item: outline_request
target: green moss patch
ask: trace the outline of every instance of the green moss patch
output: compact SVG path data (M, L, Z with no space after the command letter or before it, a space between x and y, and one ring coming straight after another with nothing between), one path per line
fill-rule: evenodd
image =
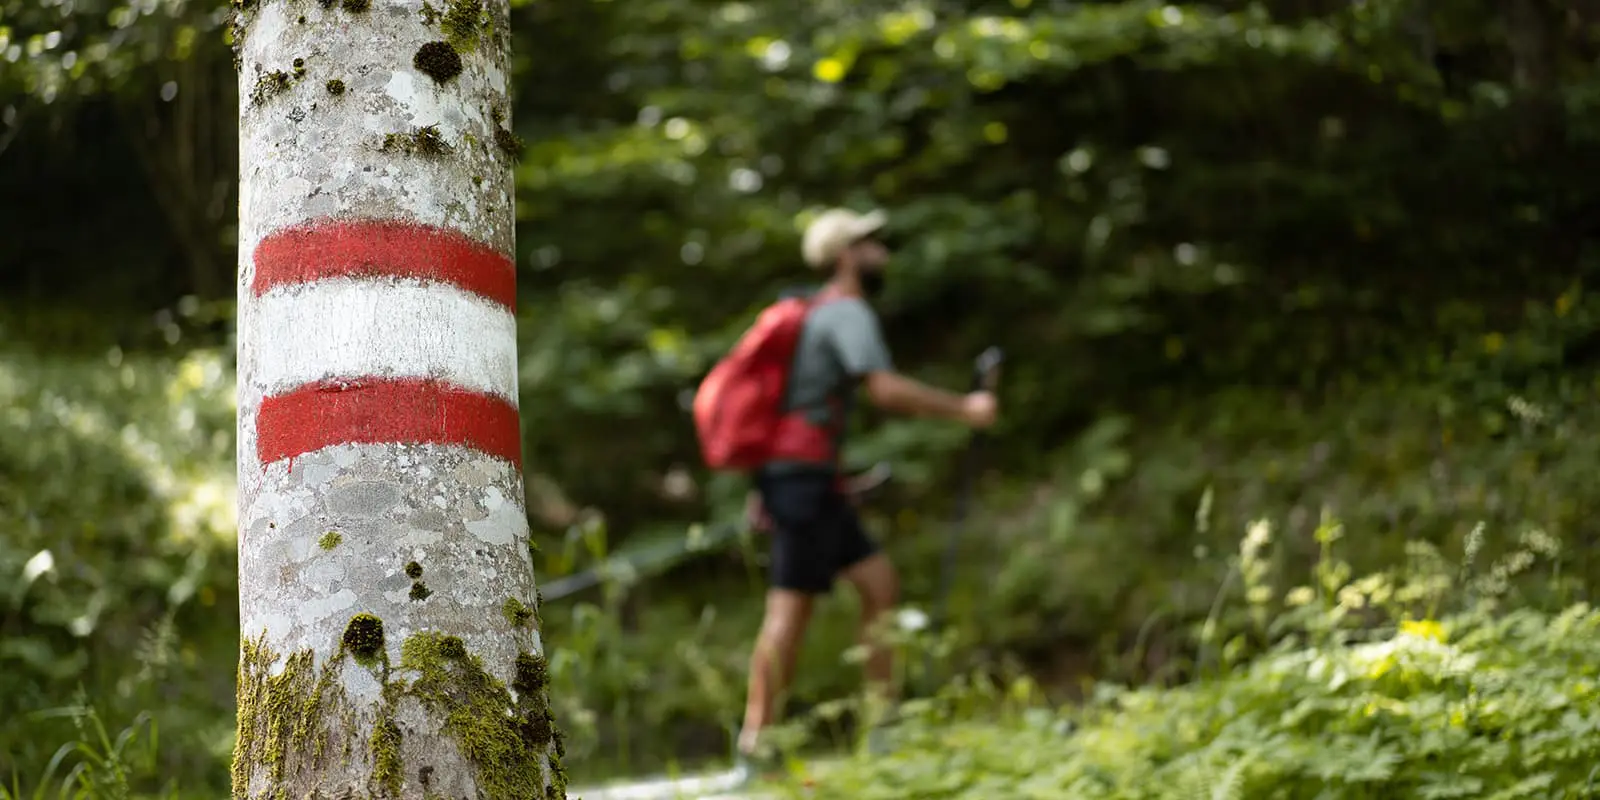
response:
M322 550L329 551L334 549L342 543L342 535L336 531L328 531L318 538L318 545Z
M266 779L275 783L299 766L322 758L329 740L327 720L341 693L333 684L332 667L317 672L310 649L293 652L276 675L271 673L278 656L266 646L263 638L242 641L237 678L237 730L232 769L233 797L249 797L249 788L257 769L267 770Z
M480 37L489 31L489 23L481 0L448 0L445 12L441 21L441 27L449 42L462 52L469 52L477 46Z
M385 152L396 152L424 156L441 156L449 153L453 150L440 133L437 126L426 126L407 133L393 133L385 135L381 148Z
M386 713L375 722L369 746L373 766L372 781L384 795L392 797L399 796L403 783L403 769L400 747L402 743L402 733L391 714Z
M477 767L478 786L485 800L522 800L544 796L544 746L554 737L548 706L541 692L513 700L506 686L487 672L478 657L466 652L459 639L432 633L419 633L407 638L402 647L401 668L417 674L408 692L444 718L445 731L455 740L463 755Z
M533 619L535 612L515 596L507 597L502 607L503 614L509 623L518 627L527 626Z
M452 636L444 636L440 641L440 654L449 659L462 659L466 657L467 653L464 642L460 637Z
M292 85L291 76L281 69L261 74L250 94L251 103L258 106L271 98L289 89Z
M463 70L463 61L457 49L447 41L436 41L424 44L414 54L413 65L417 70L427 75L441 85L458 76Z
M525 149L525 145L521 139L509 130L503 127L495 127L495 141L500 150L514 159L520 158Z
M353 656L358 663L369 664L377 661L384 650L384 633L382 620L367 612L354 615L347 624L342 637L343 648Z
M541 655L524 651L520 653L517 659L513 684L513 689L522 694L531 694L543 691L547 682L547 665L545 660Z
M564 748L546 697L547 667L542 655L523 651L516 659L512 684L518 695L489 673L460 637L427 632L405 638L396 670L384 659L381 672L382 696L365 743L371 769L367 789L373 797L398 797L404 787L403 735L394 712L401 700L412 699L425 705L473 768L482 800L552 800L565 797L566 775L558 760ZM382 651L382 623L372 614L356 614L346 626L337 651L319 671L310 648L289 655L277 675L271 674L278 657L265 646L263 638L243 641L238 679L239 723L232 774L234 798L251 798L251 783L281 792L285 781L300 772L325 767L330 731L337 728L346 764L352 756L351 742L361 742L357 714L334 680L346 657L371 660ZM416 771L426 793L433 771L431 766L422 766Z

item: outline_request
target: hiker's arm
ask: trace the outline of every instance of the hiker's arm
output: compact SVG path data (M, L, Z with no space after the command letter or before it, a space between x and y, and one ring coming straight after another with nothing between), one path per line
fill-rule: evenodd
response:
M965 421L967 414L965 396L941 390L890 370L868 372L864 382L867 394L873 404L886 410L907 414Z
M964 400L962 396L937 389L896 372L875 313L865 303L853 302L839 308L832 331L837 355L848 373L862 380L869 399L880 408L897 413L961 420L965 418Z

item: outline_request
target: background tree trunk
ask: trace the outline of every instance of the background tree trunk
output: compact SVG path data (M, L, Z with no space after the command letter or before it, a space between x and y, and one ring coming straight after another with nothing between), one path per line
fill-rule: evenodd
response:
M243 0L235 34L240 56L239 537L242 642L234 798L429 798L515 800L564 797L559 740L549 711L524 508L517 401L512 170L517 144L507 129L507 0L341 0Z

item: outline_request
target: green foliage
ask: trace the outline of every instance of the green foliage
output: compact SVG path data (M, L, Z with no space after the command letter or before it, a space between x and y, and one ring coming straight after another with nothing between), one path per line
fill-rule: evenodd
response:
M1185 626L1208 614L1215 597L1210 585L1234 567L1227 536L1255 516L1265 514L1282 534L1286 563L1301 563L1317 554L1315 510L1329 507L1368 534L1350 547L1350 558L1363 570L1403 558L1410 542L1460 549L1475 530L1490 533L1487 557L1500 555L1496 543L1534 529L1559 544L1563 553L1562 583L1526 585L1530 599L1567 595L1600 579L1585 521L1591 501L1586 477L1600 460L1588 433L1597 424L1583 373L1569 372L1561 379L1582 391L1484 392L1479 400L1445 388L1352 392L1328 406L1284 408L1276 396L1246 391L1215 397L1142 429L1109 418L1056 456L1050 489L1016 499L998 537L974 542L969 557L995 566L992 583L969 582L958 597L970 614L995 620L985 631L996 643L1064 639L1121 648L1100 638L1138 630L1138 652L1124 652L1114 667L1144 677L1182 677L1194 669L1182 641Z
M1423 562L1350 581L1350 565L1331 556L1339 527L1326 519L1319 532L1330 548L1313 569L1310 582L1287 593L1283 607L1270 591L1258 592L1241 610L1279 608L1268 626L1279 642L1266 655L1176 689L1100 686L1083 706L1054 709L1029 679L998 687L983 680L956 686L937 699L909 705L893 756L855 759L818 771L804 793L870 798L1084 797L1150 800L1260 797L1311 798L1588 797L1594 791L1600 724L1594 700L1600 689L1600 612L1581 602L1556 612L1494 608L1496 567L1477 572L1470 582L1426 547ZM1264 558L1270 548L1266 528L1257 526L1240 546L1246 558ZM1516 561L1535 566L1548 549L1536 540ZM1444 613L1436 618L1415 616L1430 605Z
M0 718L16 723L0 726L0 783L11 783L20 765L42 768L59 742L69 738L73 716L48 713L83 685L108 726L124 725L140 710L173 707L161 717L168 747L157 767L190 775L213 768L228 740L226 720L216 712L228 704L236 633L216 620L234 620L236 578L232 544L231 377L217 354L199 349L177 359L111 354L96 360L45 359L12 350L0 355L0 485L0 608Z
M54 710L73 722L76 738L56 750L43 774L31 791L24 792L17 782L0 786L0 800L28 800L110 798L121 800L134 796L135 786L141 798L173 800L180 796L171 778L157 791L151 782L140 778L157 772L160 762L156 723L148 713L141 713L127 726L112 736L94 707L82 704L80 695L78 704Z
M0 73L0 97L30 96L46 104L121 89L142 77L141 72L153 63L182 61L193 57L197 51L217 46L226 16L226 3L216 0L166 0L150 3L115 0L6 0L0 3L0 60L8 65Z

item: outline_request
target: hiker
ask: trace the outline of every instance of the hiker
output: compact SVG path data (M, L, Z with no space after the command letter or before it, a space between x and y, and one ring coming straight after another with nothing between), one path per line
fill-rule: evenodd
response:
M836 208L818 216L803 233L802 254L808 267L829 273L827 283L805 303L783 392L783 420L761 463L753 468L752 515L769 526L771 549L769 583L764 618L750 659L747 704L737 746L742 767L748 774L763 731L774 719L776 700L788 683L816 598L829 592L838 577L853 586L860 598L863 643L869 647L864 674L869 690L888 694L892 678L890 650L875 641L879 621L899 601L896 569L863 528L838 463L845 423L859 388L873 405L891 412L940 417L983 429L996 422L997 400L989 391L955 395L896 373L871 303L884 286L890 253L877 236L887 221L882 210L863 214Z

